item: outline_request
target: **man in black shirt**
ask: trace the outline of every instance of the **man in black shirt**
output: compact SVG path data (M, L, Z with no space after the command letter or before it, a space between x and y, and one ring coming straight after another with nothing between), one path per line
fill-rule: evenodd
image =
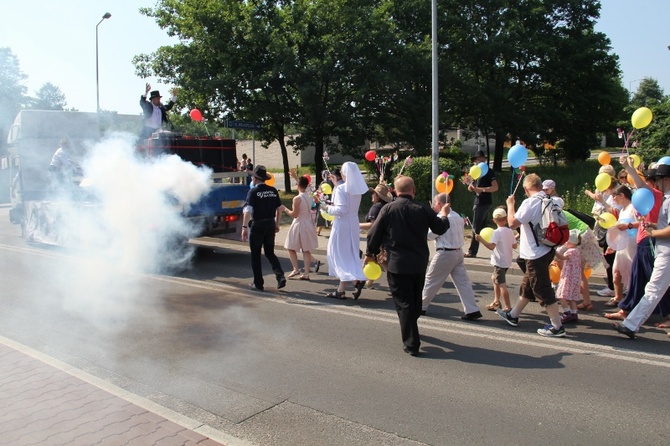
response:
M267 173L265 166L258 165L253 171L252 176L253 186L248 194L243 213L242 240L249 241L251 254L252 269L254 276L254 281L249 287L262 291L264 287L264 282L261 263L261 248L263 248L266 257L270 263L277 280L277 288L281 290L286 284L286 279L278 258L274 253L275 235L279 230L280 219L283 208L277 189L264 183L271 178Z
M383 207L367 236L366 262L374 261L383 244L386 249L388 259L387 276L389 287L398 313L405 352L415 356L419 353L420 341L417 321L421 313L422 294L429 257L427 237L428 229L438 235L444 234L450 226L447 218L450 211L450 204L446 204L441 210L439 215L429 206L415 200L415 185L411 177L401 176L394 181L397 198Z
M486 226L488 219L488 213L492 204L492 193L498 191L498 183L492 169L488 169L487 173L481 176L476 180L470 183L468 190L476 194L473 208L472 229L473 232L471 244L465 257L476 257L479 248L479 244L474 235L479 233ZM472 159L474 165L487 161L486 154L480 150L475 153Z

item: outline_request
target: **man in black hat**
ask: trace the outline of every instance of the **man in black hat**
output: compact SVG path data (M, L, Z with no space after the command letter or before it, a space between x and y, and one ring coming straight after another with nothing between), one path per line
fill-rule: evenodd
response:
M498 191L498 182L492 169L488 169L486 173L470 183L467 190L475 193L475 199L473 209L473 217L471 222L473 234L471 244L465 257L476 257L479 247L479 243L474 235L479 233L486 225L488 218L488 212L492 204L492 193ZM487 162L486 154L481 150L479 150L472 156L473 165L477 165L482 162Z
M144 126L140 135L140 139L148 139L157 130L165 126L173 127L169 120L167 113L175 104L178 89L174 87L171 91L172 97L166 106L161 103L161 96L158 90L151 91L148 101L146 95L151 90L151 86L148 82L146 85L145 95L141 95L140 104L142 108L144 117Z
M263 248L266 257L271 265L277 281L277 288L281 290L286 284L286 279L278 258L274 253L275 235L279 230L280 218L283 211L283 207L277 189L264 183L272 177L267 174L265 166L259 165L254 168L252 175L253 188L248 193L243 213L242 240L250 243L251 259L254 281L250 284L250 288L262 291L264 287L264 282L261 261L261 248Z

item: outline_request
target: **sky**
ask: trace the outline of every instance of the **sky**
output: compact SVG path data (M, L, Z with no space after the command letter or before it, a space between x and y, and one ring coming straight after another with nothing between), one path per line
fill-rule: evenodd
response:
M81 111L96 111L96 24L98 30L99 80L100 108L126 114L139 114L141 110L138 103L147 81L165 97L172 86L159 84L155 78L143 79L137 77L131 61L134 55L154 52L159 46L176 44L177 40L170 37L156 25L154 20L139 13L139 7L155 6L155 0L22 0L18 1L0 0L3 21L0 25L0 47L9 47L18 58L21 71L29 77L25 83L31 96L47 81L60 88L66 98L68 108L73 107ZM650 77L658 81L665 94L670 94L670 33L667 22L670 17L667 0L602 0L601 16L595 29L609 37L613 51L620 59L624 87L635 91L643 78ZM112 13L111 18L97 25L105 12Z

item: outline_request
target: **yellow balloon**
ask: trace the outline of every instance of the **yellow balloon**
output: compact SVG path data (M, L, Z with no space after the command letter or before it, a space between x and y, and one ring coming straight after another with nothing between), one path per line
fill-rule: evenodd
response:
M370 280L376 280L380 278L382 274L382 269L377 263L373 262L369 262L364 265L363 271L366 277Z
M491 227L486 227L481 230L479 235L488 243L491 243L492 238L494 231Z
M481 169L478 165L474 165L470 168L469 175L475 180L477 180L481 175Z
M601 192L604 191L609 188L611 184L612 178L609 174L603 172L603 173L598 174L595 180L595 185L597 190Z
M606 212L601 214L598 218L599 225L604 229L608 229L613 226L617 223L617 218L612 214L608 212Z
M320 188L323 193L327 195L331 195L332 193L332 188L330 184L326 182L325 182L320 185Z
M321 216L326 220L331 221L333 221L335 217L327 212L323 209L320 212Z
M556 265L555 264L551 264L549 268L549 273L550 279L554 284L558 284L560 280L560 276L561 272L560 268Z
M443 193L447 192L447 184L446 180L448 180L442 175L440 175L436 178L435 183L435 189L436 189L438 193Z
M637 169L641 162L641 159L639 155L635 154L634 154L629 157L630 159L633 163L633 167Z
M271 179L266 180L265 183L266 185L270 186L274 186L275 182L275 175L269 172L267 173L270 178Z
M651 123L653 116L652 112L649 108L645 107L639 107L633 114L631 118L631 122L634 128L639 129L645 128Z

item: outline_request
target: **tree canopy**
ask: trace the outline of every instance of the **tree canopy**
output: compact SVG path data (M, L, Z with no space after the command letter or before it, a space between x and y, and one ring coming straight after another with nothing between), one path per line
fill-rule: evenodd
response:
M7 132L15 117L20 110L27 102L27 88L23 83L27 77L20 69L18 58L13 54L9 48L0 48L0 135L6 136ZM5 145L5 137L0 138L0 147Z
M289 146L298 151L313 144L316 149L314 163L317 171L321 170L323 150L339 150L360 157L365 141L408 146L420 155L429 153L431 133L431 18L429 1L409 0L158 0L154 7L140 10L181 42L133 59L139 76L153 75L183 87L183 98L190 107L199 107L210 120L248 119L264 123L263 138L266 143L278 139L288 171L285 138L291 128ZM608 38L593 29L601 7L597 0L442 0L439 5L440 130L456 127L496 136L495 165L500 166L505 140L520 138L530 144L562 140L567 158L581 158L594 145L597 134L613 127L629 97L621 84L617 56L612 54Z
M67 104L65 96L62 92L59 87L47 81L36 93L35 98L31 100L32 108L40 110L64 110Z

